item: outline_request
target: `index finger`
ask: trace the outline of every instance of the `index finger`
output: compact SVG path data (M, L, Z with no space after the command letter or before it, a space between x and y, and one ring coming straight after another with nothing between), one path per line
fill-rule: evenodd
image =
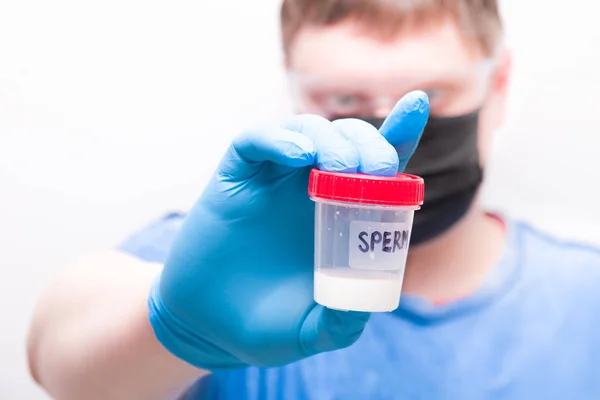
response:
M402 97L392 110L380 128L380 132L386 139L391 144L395 147L398 154L399 162L399 171L403 171L410 158L413 154L419 142L427 121L429 114L429 100L427 94L421 91L413 91Z

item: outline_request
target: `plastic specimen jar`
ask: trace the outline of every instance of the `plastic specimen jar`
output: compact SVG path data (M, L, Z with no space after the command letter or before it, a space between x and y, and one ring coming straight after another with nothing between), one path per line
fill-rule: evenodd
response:
M391 311L398 308L409 245L414 213L422 205L424 194L424 180L417 176L399 173L394 177L385 177L362 174L331 173L314 169L311 173L309 181L309 195L315 203L315 253L314 276L314 301L328 308L349 311L382 312Z

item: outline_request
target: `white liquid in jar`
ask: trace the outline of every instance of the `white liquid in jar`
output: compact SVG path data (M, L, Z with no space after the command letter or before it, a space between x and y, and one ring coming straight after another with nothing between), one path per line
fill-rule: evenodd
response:
M376 312L383 312L392 311L398 308L403 278L403 273L392 273L379 271L357 270L346 268L323 268L315 271L314 282L314 297L316 302L331 309Z

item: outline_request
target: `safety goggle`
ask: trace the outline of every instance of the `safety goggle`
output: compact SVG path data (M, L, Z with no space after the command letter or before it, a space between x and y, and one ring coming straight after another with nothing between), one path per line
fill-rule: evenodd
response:
M442 66L436 71L429 71L426 75L417 71L410 76L394 77L371 77L359 80L342 79L332 76L318 76L303 74L296 71L288 71L290 90L297 108L304 112L314 113L329 117L352 116L374 116L387 114L404 94L412 90L422 90L428 93L432 115L451 115L477 107L482 103L489 87L489 79L497 64L495 57L482 60L470 67L462 70L444 70Z

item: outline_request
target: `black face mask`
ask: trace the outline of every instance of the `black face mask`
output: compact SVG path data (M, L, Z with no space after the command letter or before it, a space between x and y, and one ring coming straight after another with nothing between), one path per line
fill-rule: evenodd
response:
M454 117L430 117L418 147L408 163L405 172L423 177L425 184L425 198L421 209L415 213L411 241L412 245L423 243L444 233L462 218L470 208L482 180L483 174L479 163L477 137L479 110L465 115ZM361 118L379 129L385 118Z

